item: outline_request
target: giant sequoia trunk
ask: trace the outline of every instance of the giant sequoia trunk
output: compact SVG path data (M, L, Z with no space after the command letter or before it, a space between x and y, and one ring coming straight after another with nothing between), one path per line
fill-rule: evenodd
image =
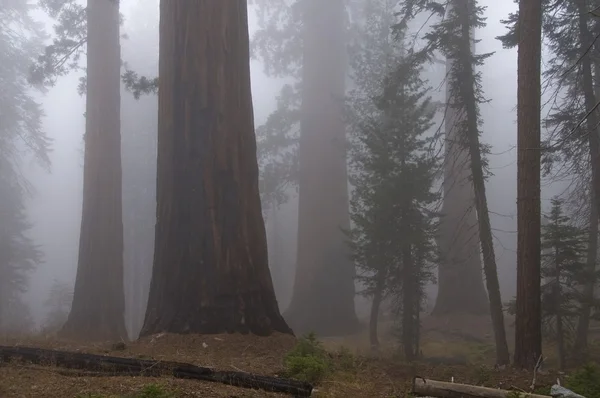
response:
M299 162L300 166L297 265L293 296L286 318L297 332L313 331L321 335L337 335L354 331L358 324L354 306L355 291L354 284L355 271L342 229L348 229L350 224L349 214L346 147L346 137L342 111L346 77L345 12L343 0L305 0L304 20L303 98L301 113L301 132L299 148Z
M120 66L119 1L89 1L87 9L88 26L87 57L87 91L82 220L79 247L78 267L71 311L62 331L64 335L92 340L127 338L124 319L122 196L120 114Z
M278 308L269 271L265 227L262 216L258 185L258 168L250 86L249 45L246 2L237 0L180 0L160 2L159 113L157 179L157 216L154 266L145 321L141 336L159 332L194 333L250 332L266 336L274 331L291 333Z
M541 145L540 121L541 105L541 23L542 9L541 0L519 0L518 85L517 113L518 119L517 166L517 207L518 229L517 254L517 286L514 365L518 367L534 369L542 351L541 340L541 245L540 176L541 154L539 149Z
M446 108L445 121L444 192L438 244L440 248L441 262L438 269L438 294L432 316L443 316L464 313L476 315L488 314L489 308L483 282L477 219L469 157L469 152L465 137L458 127L462 121L456 110L449 106ZM446 73L450 74L456 60L446 59ZM449 105L453 100L451 90L446 88L446 101Z

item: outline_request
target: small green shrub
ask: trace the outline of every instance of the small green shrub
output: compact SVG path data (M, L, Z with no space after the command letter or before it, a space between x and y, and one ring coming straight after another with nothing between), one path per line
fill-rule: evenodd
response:
M564 385L567 388L578 394L588 397L600 397L600 367L595 364L590 364L570 374L566 379Z
M311 383L316 383L322 380L332 370L332 363L331 359L316 337L315 333L310 333L300 338L294 349L287 354L284 360L285 370L286 376Z
M353 354L349 349L345 347L341 347L335 354L335 369L347 372L351 372L355 371L357 366L356 362L356 358Z

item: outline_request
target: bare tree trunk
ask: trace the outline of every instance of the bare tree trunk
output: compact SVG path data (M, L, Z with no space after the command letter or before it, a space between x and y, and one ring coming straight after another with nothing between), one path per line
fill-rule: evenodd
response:
M477 101L474 85L475 74L471 60L472 56L469 19L474 9L469 0L456 0L456 6L463 19L462 28L462 51L467 62L462 62L461 69L464 74L460 88L460 93L466 108L467 128L466 137L469 153L475 198L475 205L477 213L479 236L482 251L489 301L489 307L494 331L496 350L496 361L498 365L506 365L510 360L505 328L503 311L491 227L487 202L480 145L479 139Z
M415 343L416 339L415 332L415 306L417 299L415 296L415 286L417 283L412 250L412 244L406 243L403 248L402 275L403 273L402 306L402 340L405 357L406 360L410 362L416 359L417 352L415 348Z
M378 337L378 324L381 305L384 296L384 292L386 272L380 270L377 274L376 284L371 307L369 326L369 336L371 348L374 351L378 351L380 343Z
M559 370L564 370L566 357L565 356L564 327L561 307L560 278L561 272L559 263L558 262L558 250L556 250L555 257L555 279L554 281L555 285L553 289L553 298L556 314L556 331L557 351L559 366Z
M517 110L518 116L517 203L518 232L517 255L517 287L515 343L514 365L518 367L533 369L542 353L541 318L541 219L540 202L541 130L540 125L541 103L541 23L542 9L541 0L520 0L519 5L518 83L518 101Z
M354 332L359 326L355 311L355 269L342 229L349 229L350 224L348 191L346 134L343 118L343 100L345 93L346 68L345 9L344 0L305 0L303 4L304 41L301 122L299 149L299 197L297 251L297 266L291 303L285 314L286 319L296 332L302 333L312 331L325 336L341 335Z
M445 121L444 192L438 244L441 252L441 260L438 271L438 293L432 315L440 316L464 313L476 315L488 314L489 308L486 298L486 293L483 282L477 219L474 203L474 193L471 175L468 147L459 127L464 117L449 105L446 110ZM446 73L449 74L457 60L446 59ZM447 84L446 93L446 103L451 104L454 99L450 89Z
M72 308L67 321L61 332L65 336L89 340L128 339L124 318L125 305L124 300L122 195L121 145L120 124L120 62L119 1L89 1L87 8L88 39L87 44L87 89L83 200L78 266Z
M141 336L160 332L195 333L249 332L266 336L274 331L292 333L279 311L268 266L266 235L258 188L258 170L250 85L249 44L246 2L237 0L179 0L160 2L159 113L157 179L157 216L154 266L147 311Z
M583 299L575 335L575 339L573 347L573 357L580 361L584 361L587 355L588 341L588 335L592 305L594 298L594 288L597 280L592 275L596 272L596 268L598 248L598 216L597 209L595 205L595 196L593 186L591 190L590 207L590 223L588 235L588 247L586 263L586 272L590 275L586 280L582 293Z

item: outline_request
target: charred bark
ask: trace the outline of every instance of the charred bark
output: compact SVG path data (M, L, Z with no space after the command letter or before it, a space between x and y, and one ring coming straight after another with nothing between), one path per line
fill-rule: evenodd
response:
M61 332L65 336L90 340L127 339L124 317L122 190L120 116L120 65L119 2L101 1L89 1L87 9L88 46L87 51L87 94L82 216L77 273L72 306L68 319Z
M292 299L285 316L295 330L302 333L312 331L324 336L339 335L355 331L358 326L354 303L355 295L355 268L342 230L350 227L345 126L343 120L343 100L345 93L346 65L345 21L344 0L306 0L304 4L304 46L301 127L299 150L299 203L297 257L296 273Z
M0 360L7 362L15 360L20 360L39 365L49 365L72 369L77 369L94 372L85 374L85 376L142 376L151 377L170 376L175 378L200 380L225 384L239 387L291 394L298 397L310 397L313 388L311 384L295 380L264 376L241 372L218 371L213 369L177 362L146 360L134 358L113 357L99 355L51 350L28 347L14 347L0 346Z
M520 0L519 5L518 84L518 93L517 114L518 118L517 167L517 207L518 229L517 256L517 286L514 365L533 370L542 352L541 335L541 222L540 200L541 132L540 124L541 102L541 21L542 11L541 0Z
M274 331L292 333L279 311L268 266L265 225L263 220L258 187L258 170L250 85L249 44L246 2L235 0L181 0L177 1L162 1L160 5L159 112L157 176L157 217L153 274L142 336L160 332L195 333L249 332L266 336Z

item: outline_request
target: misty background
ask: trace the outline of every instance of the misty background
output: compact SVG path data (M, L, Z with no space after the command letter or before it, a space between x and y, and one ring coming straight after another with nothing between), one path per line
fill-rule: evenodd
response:
M77 90L82 71L59 78L57 84L44 95L36 95L45 110L44 129L54 141L51 155L52 168L49 174L33 162L23 170L36 192L28 202L28 213L33 225L30 235L44 253L45 261L31 276L27 298L35 321L40 326L48 310L44 305L54 281L60 281L72 286L75 280L77 262L82 200L83 144L85 100ZM487 181L487 192L503 301L515 296L516 262L516 121L517 50L504 50L495 37L504 33L506 29L499 21L517 9L517 4L508 1L482 0L481 5L486 6L487 26L476 33L478 53L496 52L483 66L483 89L490 102L481 106L483 124L481 141L492 146L492 152L489 156L490 168L494 175ZM122 41L122 58L129 67L142 75L155 76L158 72L158 0L121 0L121 11L126 19L121 32L128 37ZM286 309L290 299L296 259L297 203L296 192L292 189L289 201L267 216L267 235L270 254L277 250L277 258L283 271L283 278L275 287L281 309ZM147 96L137 101L127 94L122 96L122 117L124 187L128 183L127 174L131 167L128 156L144 159L146 155L125 142L140 139L152 140L152 134L156 135L157 107L157 96ZM266 77L261 62L253 60L251 64L253 101L256 127L260 126L274 109L280 87L289 80ZM553 182L542 185L542 207L546 209L551 197L562 192L567 183ZM440 99L444 96L443 73L439 67L431 66L427 76ZM357 313L362 319L368 312L368 307L363 298L357 296ZM257 28L257 20L252 6L249 12L250 36ZM52 23L40 11L34 15L51 33ZM148 269L151 269L153 236L141 238L150 244L147 257ZM137 129L148 133L143 138L130 136L134 123ZM152 179L155 175L155 159L147 158ZM155 204L155 192L147 192L148 198ZM127 223L127 205L124 204L124 223ZM436 290L433 286L429 291L434 296Z

